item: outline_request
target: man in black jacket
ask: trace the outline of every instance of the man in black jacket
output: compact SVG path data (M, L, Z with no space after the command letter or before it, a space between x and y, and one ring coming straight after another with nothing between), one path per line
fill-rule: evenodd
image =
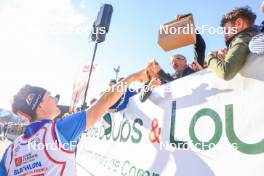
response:
M205 56L205 50L206 46L205 42L200 34L197 31L196 38L196 43L194 46L194 56L195 54L194 62L191 64L187 64L187 60L184 55L177 54L172 56L171 66L172 66L175 71L176 72L172 75L171 75L162 70L156 61L153 61L156 66L156 71L161 84L164 84L179 78L186 76L202 69L203 69L204 62ZM150 96L151 92L152 89L148 90L142 90L140 97L140 101L143 102ZM145 85L149 85L146 87L152 87L152 84L153 83L149 82Z
M200 34L196 34L196 39L197 41L195 45L194 46L194 56L195 54L194 62L191 64L187 64L187 60L184 55L178 54L172 56L171 65L175 71L175 72L173 75L167 74L161 69L160 70L158 73L159 77L160 78L162 83L166 83L174 80L188 75L195 72L201 70L204 64L205 54L205 48L206 46L204 41L201 35Z

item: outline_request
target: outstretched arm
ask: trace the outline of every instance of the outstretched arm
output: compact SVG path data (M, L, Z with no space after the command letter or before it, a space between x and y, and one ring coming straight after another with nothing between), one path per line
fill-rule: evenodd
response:
M110 107L119 100L119 99L124 93L127 89L130 84L135 81L145 82L148 81L148 77L146 73L146 72L148 68L132 74L120 82L111 87L111 90L106 91L94 105L87 109L86 114L86 128L88 128L94 125ZM121 89L119 88L122 87Z
M194 46L195 57L197 60L199 64L199 65L203 67L205 58L205 53L206 45L204 40L200 34L198 32L196 35L196 44Z

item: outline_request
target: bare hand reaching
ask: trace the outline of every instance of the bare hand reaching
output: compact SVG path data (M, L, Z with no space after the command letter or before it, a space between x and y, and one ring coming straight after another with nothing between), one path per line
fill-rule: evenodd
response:
M226 49L228 48L223 48L225 49L222 49L216 52L216 56L220 59L224 60L228 50Z
M160 79L156 78L152 78L151 82L150 80L149 89L151 91L155 89L155 88L161 85L161 83Z

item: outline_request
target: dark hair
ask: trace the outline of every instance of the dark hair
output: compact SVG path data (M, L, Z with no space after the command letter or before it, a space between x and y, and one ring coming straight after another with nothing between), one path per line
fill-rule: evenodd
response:
M231 9L233 10L224 15L222 19L221 20L221 24L220 24L223 28L224 26L227 22L231 22L232 23L239 18L243 18L243 19L247 20L247 21L250 27L251 26L254 24L256 18L256 14L253 12L252 11L250 7L248 6L244 6L246 7L242 7Z

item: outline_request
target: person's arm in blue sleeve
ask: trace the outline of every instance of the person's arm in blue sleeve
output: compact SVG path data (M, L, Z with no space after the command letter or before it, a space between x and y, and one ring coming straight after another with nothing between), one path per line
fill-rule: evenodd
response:
M55 135L59 135L62 143L66 143L77 142L78 139L85 130L86 128L86 111L81 111L76 113L75 113L64 118L65 119L60 119L56 122L56 126L59 133Z
M63 119L58 120L56 123L56 128L59 134L55 134L66 139L64 140L70 142L72 141L76 141L85 130L86 129L92 127L103 115L109 108L119 100L126 90L130 84L136 81L142 82L146 82L149 78L147 72L148 72L153 69L153 64L148 64L145 68L137 72L130 75L111 87L111 91L105 91L99 99L90 107L85 111L82 111L71 115ZM121 87L125 88L120 91L120 87Z
M82 111L73 114L63 119L59 119L56 123L56 126L58 130L59 134L55 134L58 135L59 135L62 143L67 143L76 142L83 132L85 131L86 127L86 111ZM130 91L129 92L129 88L128 91L125 93L124 98L117 106L116 108L120 109L119 110L126 107L129 99L129 98L137 93Z
M117 112L120 111L124 110L127 106L129 102L129 99L133 96L137 94L136 90L130 89L132 90L128 89L125 93L123 98L115 108Z
M155 66L151 63L149 63L145 68L139 71L128 76L121 81L111 87L111 91L105 91L97 101L91 107L87 109L86 114L86 128L89 128L93 126L105 113L111 106L117 102L124 93L131 83L138 81L142 83L146 82L150 79L147 73L153 70ZM122 87L121 91L120 87Z
M5 167L6 155L9 147L8 147L5 152L3 156L2 157L0 164L0 175L3 176L7 176L7 171Z
M111 109L116 110L116 109L121 102L123 101L124 97L124 95L122 95L122 97L113 105L108 109Z

